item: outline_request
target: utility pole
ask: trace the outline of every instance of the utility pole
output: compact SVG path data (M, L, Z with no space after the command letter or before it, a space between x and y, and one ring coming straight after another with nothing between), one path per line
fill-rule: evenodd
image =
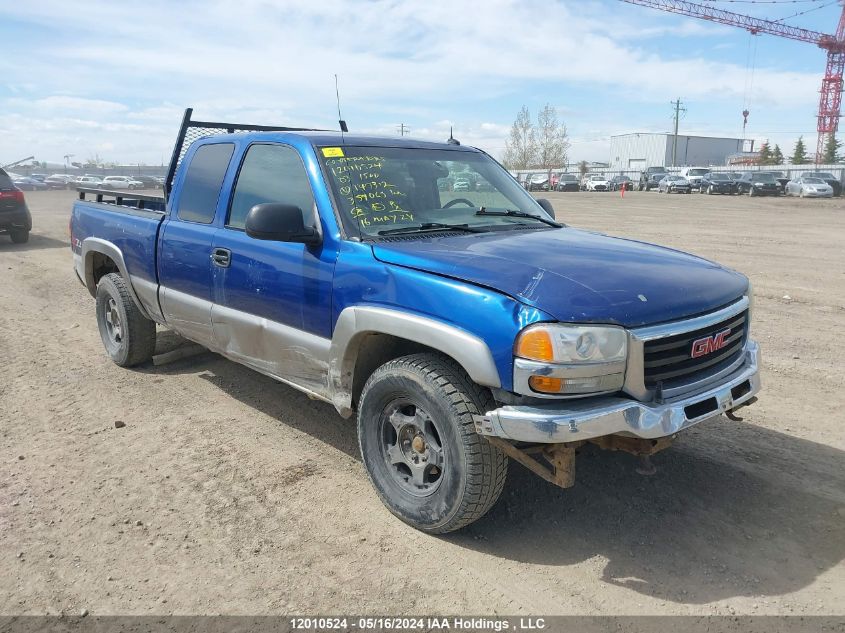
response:
M681 112L686 112L686 109L681 107L682 102L679 97L676 101L670 102L674 107L674 133L673 140L672 163L672 167L677 167L677 144L678 140L679 118Z
M410 133L410 128L407 127L404 123L400 123L398 127L397 126L397 130L400 134L400 136L405 136L405 135Z

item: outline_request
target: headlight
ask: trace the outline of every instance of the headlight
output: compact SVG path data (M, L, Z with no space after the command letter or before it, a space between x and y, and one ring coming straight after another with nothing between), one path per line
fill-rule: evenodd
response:
M582 326L555 324L541 324L526 328L518 337L515 348L515 355L526 359L563 364L574 363L616 362L625 360L627 353L627 336L623 328L604 326Z
M515 389L522 394L573 395L583 395L616 391L622 388L627 354L627 335L624 329L610 326L583 326L556 324L541 324L525 328L515 342Z

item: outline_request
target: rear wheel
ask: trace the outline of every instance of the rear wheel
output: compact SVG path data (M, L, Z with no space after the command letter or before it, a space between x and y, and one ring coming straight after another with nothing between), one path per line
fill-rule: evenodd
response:
M102 341L108 354L117 365L124 367L130 367L149 361L154 353L156 340L156 326L154 322L143 315L131 297L125 280L117 273L110 273L102 278L98 284L96 298L96 316Z
M415 528L432 533L446 533L463 527L483 516L498 499L504 484L507 468L507 457L475 432L474 416L496 407L489 391L475 384L454 361L434 354L423 353L398 358L378 368L367 381L361 397L358 413L359 443L363 461L369 477L381 500L394 515Z
M27 243L29 239L29 230L13 230L9 232L12 243L20 244Z

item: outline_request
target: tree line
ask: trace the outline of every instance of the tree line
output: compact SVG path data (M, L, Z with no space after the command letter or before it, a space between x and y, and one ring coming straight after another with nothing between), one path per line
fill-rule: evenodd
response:
M785 158L778 144L771 148L767 140L762 144L758 153L757 165L777 165L789 163L796 165L809 164L813 162L809 156L802 136L796 141L791 158ZM839 152L843 144L832 134L826 142L824 151L818 163L825 164L835 164L843 161L843 157Z

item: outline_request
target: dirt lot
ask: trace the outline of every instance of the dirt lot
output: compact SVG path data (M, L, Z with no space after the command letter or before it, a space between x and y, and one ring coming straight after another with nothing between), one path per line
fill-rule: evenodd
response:
M633 457L588 449L579 459L577 487L561 491L513 464L503 497L487 517L460 533L444 537L425 536L398 522L383 508L370 487L358 456L354 425L339 418L332 408L211 353L158 368L123 371L105 358L95 325L93 301L72 274L67 228L72 192L27 193L36 226L30 244L17 246L0 236L0 562L0 613L245 613L705 614L841 614L845 587L845 366L842 334L845 322L845 201L658 195L654 193L549 195L566 223L686 249L742 270L753 279L757 300L753 331L764 350L764 391L741 423L718 418L684 433L675 447L655 458L659 473L649 478L635 474ZM160 336L160 345L173 345L174 336Z

